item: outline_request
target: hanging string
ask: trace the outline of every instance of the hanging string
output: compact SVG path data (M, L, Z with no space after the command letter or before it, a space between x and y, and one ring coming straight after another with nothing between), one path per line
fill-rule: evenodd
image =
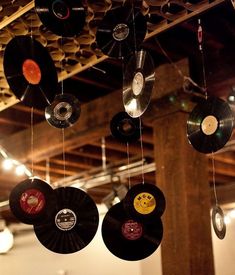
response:
M50 162L48 157L46 160L46 181L49 185L50 183Z
M65 137L64 128L62 128L62 152L63 166L63 174L65 180L66 175L66 171L65 156Z
M130 172L130 166L129 168L130 163L129 148L129 144L127 141L127 163L128 177L128 189L132 188L131 187Z
M144 156L143 147L142 132L142 126L141 119L139 116L139 120L140 136L140 140L141 152L142 166L141 165L142 171L142 182L144 185L145 180L144 182Z
M201 53L202 70L203 78L203 86L205 93L205 94L206 100L208 96L207 91L206 75L205 64L205 58L202 43L203 45L203 31L201 23L201 19L199 17L198 22L198 29L197 33L199 50Z
M162 52L167 59L170 64L174 66L175 69L178 73L184 80L185 76L181 70L177 65L174 61L173 63L173 61L167 53L163 48L157 38L155 36L154 40L155 38L155 41Z
M33 129L34 120L33 113L34 115L33 107L31 107L31 120L30 124L31 132L31 171L33 177L34 175L34 127Z
M102 165L103 171L106 171L107 167L106 156L106 150L105 137L102 137L101 142L102 158Z
M131 5L132 3L132 12L131 10L132 14L133 28L134 45L135 54L137 52L137 48L136 33L135 18L134 3L134 1L132 0L131 3L132 1Z
M215 177L215 165L214 154L212 151L212 176L213 188L215 200L216 206L218 206L218 202L216 190Z

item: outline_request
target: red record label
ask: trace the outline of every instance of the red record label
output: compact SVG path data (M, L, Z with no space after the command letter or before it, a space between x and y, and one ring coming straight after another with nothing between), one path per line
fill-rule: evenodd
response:
M141 224L133 220L127 220L122 226L122 233L125 238L129 240L135 240L139 239L142 235L143 229Z
M30 59L26 59L23 63L22 67L23 73L23 74L25 78L28 82L29 83L35 85L39 84L41 80L41 71L39 66L34 60Z
M23 211L30 214L37 214L44 208L45 204L45 199L44 194L40 191L36 189L30 189L28 190L27 190L23 193L22 194L20 198L20 205Z

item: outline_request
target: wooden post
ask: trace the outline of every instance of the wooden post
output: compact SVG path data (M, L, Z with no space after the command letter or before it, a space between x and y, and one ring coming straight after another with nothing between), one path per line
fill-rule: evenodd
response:
M188 113L178 112L155 120L154 125L154 152L156 164L156 172L157 186L161 188L165 195L167 204L166 210L163 216L164 232L162 244L162 265L163 275L213 275L214 271L210 217L210 192L208 179L207 160L205 155L198 152L188 143L186 132L186 124Z

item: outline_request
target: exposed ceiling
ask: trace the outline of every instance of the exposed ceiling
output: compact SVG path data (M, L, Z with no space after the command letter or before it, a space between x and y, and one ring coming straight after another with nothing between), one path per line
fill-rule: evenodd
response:
M60 184L70 184L74 181L79 186L85 186L95 201L99 202L112 191L113 183L120 182L128 185L128 174L131 173L131 181L135 183L140 182L142 175L142 154L139 141L129 146L129 160L133 167L126 171L127 159L127 147L111 136L109 129L109 119L117 112L122 110L121 94L123 74L126 59L115 59L104 56L96 44L96 30L105 13L112 8L121 5L123 1L116 0L84 1L87 11L86 24L81 34L73 38L62 38L52 33L44 27L38 18L34 8L34 1L22 0L2 0L0 6L0 109L0 144L9 156L25 164L28 168L32 170L32 148L33 150L33 170L35 175L50 181L52 185L56 187ZM226 99L235 84L235 11L230 1L217 0L213 1L187 1L175 0L169 1L149 0L136 2L148 19L148 31L142 47L151 53L157 70L155 87L156 90L166 86L171 73L178 81L176 87L182 86L182 77L178 69L185 73L183 62L172 64L186 58L189 62L190 76L200 87L204 86L202 55L199 49L197 36L198 22L200 17L203 30L203 56L205 60L206 85L208 93ZM70 93L76 96L81 102L82 114L78 122L70 128L65 130L64 154L63 156L62 133L59 129L52 129L45 120L44 110L34 110L33 121L33 128L31 122L31 109L18 101L10 90L4 75L2 63L5 48L10 39L16 35L29 35L30 33L46 47L54 60L58 72L59 80L63 85L64 92ZM215 174L218 193L222 202L227 203L235 202L235 180L234 141L233 136L226 147L215 155ZM155 183L155 169L153 153L154 146L152 124L153 114L150 109L143 117L143 144L146 174L144 180ZM9 221L14 220L4 205L13 186L25 178L16 176L10 171L0 170L0 198L2 213ZM172 105L161 100L157 94L153 99L158 103L157 115L171 110ZM208 172L210 184L213 180L212 163L208 155ZM191 94L185 93L186 102L194 100ZM175 87L169 88L170 80L167 88L173 92ZM160 65L167 64L167 69ZM176 98L182 103L182 98ZM116 99L121 99L117 104Z

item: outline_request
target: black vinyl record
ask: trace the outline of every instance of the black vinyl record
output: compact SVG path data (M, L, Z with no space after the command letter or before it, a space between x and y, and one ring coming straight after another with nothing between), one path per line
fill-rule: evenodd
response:
M38 15L44 26L45 26L54 33L61 36L68 37L72 37L79 34L82 30L85 24L86 13L81 0L35 0L35 8Z
M112 119L110 123L110 128L112 135L120 141L123 142L133 142L137 141L140 137L140 123L138 118L133 118L129 116L126 112L118 112Z
M149 105L155 80L155 72L154 63L150 54L143 50L141 50L131 57L126 66L124 75L123 88L123 102L125 110L131 117L140 117L145 111Z
M57 89L58 81L56 69L52 59L46 48L41 45L38 41L31 37L27 36L15 36L7 45L4 54L4 62L3 60L4 71L7 81L12 91L18 99L28 106L40 109L44 108L53 101Z
M77 98L74 96L70 94L60 94L55 97L55 98L51 105L47 106L45 110L45 116L48 123L52 126L58 128L66 128L72 126L79 118L81 111L80 104Z
M56 197L56 205L54 208L52 218L45 220L40 224L35 225L34 228L35 233L40 243L48 249L56 253L67 254L76 252L87 246L91 241L95 235L98 227L99 219L98 211L95 203L88 194L81 190L73 187L61 187L54 190Z
M14 187L11 192L9 198L9 202L10 208L15 217L20 221L27 224L36 224L41 222L50 216L55 203L55 198L54 193L52 187L48 183L37 178L30 178L21 182Z
M121 58L125 57L133 52L139 48L145 37L147 29L147 22L145 17L138 8L133 8L129 6L122 6L124 7L119 7L109 10L105 15L98 28L96 35L96 40L98 45L102 52L110 57Z
M105 244L111 253L120 258L124 260L132 261L141 260L151 255L159 246L161 242L163 235L163 226L160 218L156 217L147 223L142 223L134 220L131 216L127 215L123 207L122 202L120 202L111 207L105 216L102 225L102 237Z
M156 185L148 183L140 183L131 187L128 191L123 201L123 204L126 212L127 212L138 220L148 220L157 217L161 217L165 210L166 205L165 198L163 193Z
M215 233L219 239L224 239L224 238L226 234L226 225L224 219L224 215L222 209L217 205L213 207L212 212L212 222L213 228Z
M196 105L192 111L189 115L187 122L187 136L189 141L194 148L198 151L202 153L210 153L215 152L223 147L227 142L230 138L233 130L234 120L233 112L230 108L229 104L223 100L219 98L213 97L209 97L209 98Z

